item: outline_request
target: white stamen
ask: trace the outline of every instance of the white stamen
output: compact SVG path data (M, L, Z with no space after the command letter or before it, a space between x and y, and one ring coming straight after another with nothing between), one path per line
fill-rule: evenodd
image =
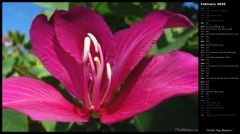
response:
M97 40L93 34L89 33L86 34L89 36L93 43L95 50L95 52L98 52L98 44L99 44Z
M107 63L106 66L107 71L107 75L108 79L109 79L107 88L100 102L100 104L101 106L104 102L109 92L111 82L111 78L112 72L111 67L109 63Z
M90 49L90 38L89 37L85 37L84 42L84 51L83 56L83 60L85 63L88 57L88 53Z
M94 57L94 61L96 62L97 73L98 81L100 78L101 69L100 71L101 68L100 65L100 61L98 57Z
M109 63L106 64L107 70L107 76L109 80L111 79L112 71L111 72L111 67Z

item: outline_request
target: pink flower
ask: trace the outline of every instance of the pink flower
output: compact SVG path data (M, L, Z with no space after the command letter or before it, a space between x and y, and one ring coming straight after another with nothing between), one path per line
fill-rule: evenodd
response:
M7 38L8 37L2 37L2 44L8 47L11 46L12 46L13 42L12 40Z
M149 50L162 34L165 28L182 27L189 27L193 25L185 16L168 11L153 11L146 16L143 21L137 23L133 23L131 27L112 34L109 28L101 16L95 12L85 7L75 7L68 11L56 11L48 22L46 16L42 15L37 16L34 20L30 32L34 52L51 74L56 77L73 97L83 102L83 106L81 107L69 102L53 87L48 84L32 78L24 77L11 77L3 80L3 107L13 109L29 116L34 120L48 120L64 122L85 122L89 121L90 117L99 117L102 123L109 124L121 121L127 119L152 108L170 97L195 93L198 91L198 59L192 55L185 52L175 51L150 58L143 58ZM118 89L123 82L120 92Z

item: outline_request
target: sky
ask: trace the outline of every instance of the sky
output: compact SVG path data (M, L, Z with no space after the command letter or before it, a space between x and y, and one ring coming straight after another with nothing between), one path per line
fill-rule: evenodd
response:
M29 37L29 30L33 19L42 11L48 9L37 5L33 3L25 2L3 2L2 5L2 34L5 35L6 35L7 31L14 31L18 30L21 33L23 33Z
M183 6L191 8L191 7L198 10L199 9L198 5L199 7L198 3L194 2L184 2Z
M42 11L48 9L35 4L31 2L3 2L2 5L2 31L3 37L9 31L20 31L18 32L23 33L26 35L27 39L29 39L29 30L33 19ZM198 9L198 4L196 3L190 2L186 2L185 1L184 6L188 7L192 7L196 9Z

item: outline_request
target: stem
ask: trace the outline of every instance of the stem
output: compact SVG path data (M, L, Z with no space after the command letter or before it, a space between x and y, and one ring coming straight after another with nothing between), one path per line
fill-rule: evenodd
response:
M91 118L89 122L85 124L86 130L88 132L94 132L99 130L98 126L99 124L97 123L99 123L98 119Z

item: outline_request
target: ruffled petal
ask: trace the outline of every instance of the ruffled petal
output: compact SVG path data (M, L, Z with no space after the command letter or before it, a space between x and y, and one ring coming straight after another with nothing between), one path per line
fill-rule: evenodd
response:
M41 81L34 79L26 77L9 77L3 81L3 89L2 94L3 92L2 104L3 108L7 108L15 110L25 114L29 116L33 120L39 120L67 122L87 122L89 117L85 113L81 108L68 102L56 89L49 85Z
M163 32L165 28L182 27L189 27L193 25L188 18L180 14L178 14L168 11L164 10L162 11L154 11L150 13L146 16L142 22L137 23L133 23L130 28L126 29L120 31L115 34L115 40L117 44L116 53L115 51L114 57L111 57L111 62L113 65L112 69L113 73L112 76L111 91L108 95L106 101L109 101L114 94L117 89L130 72L140 61L147 53L151 48L155 42L159 39Z
M58 40L63 49L64 49L68 52L74 57L75 57L78 62L81 62L83 58L84 38L87 37L87 33L90 33L94 35L100 44L103 50L106 61L108 56L113 53L114 47L113 36L111 31L101 16L94 11L88 8L79 6L77 6L64 13L56 13L56 15L54 18L54 27L57 37Z
M177 51L173 51L163 55L156 56L150 59L144 59L134 70L129 76L125 82L118 95L114 101L105 107L107 108L103 108L101 112L101 122L108 124L117 122L132 117L153 107L157 105L167 99L171 97L190 94L198 92L198 59L194 56L185 52Z
M31 27L30 32L31 39L34 52L41 61L48 71L61 82L71 95L79 99L80 99L80 95L78 91L76 91L73 85L69 75L67 71L61 63L60 60L62 60L61 58L59 59L55 51L54 46L58 43L55 36L52 22L48 22L46 16L44 15L38 15L34 20Z
M90 104L89 94L88 85L88 77L86 73L87 72L86 68L87 68L85 64L77 62L74 57L70 56L70 54L65 51L59 44L56 44L55 46L55 50L57 55L59 59L61 59L60 61L67 71L69 75L76 93L84 103L87 108L89 108Z

